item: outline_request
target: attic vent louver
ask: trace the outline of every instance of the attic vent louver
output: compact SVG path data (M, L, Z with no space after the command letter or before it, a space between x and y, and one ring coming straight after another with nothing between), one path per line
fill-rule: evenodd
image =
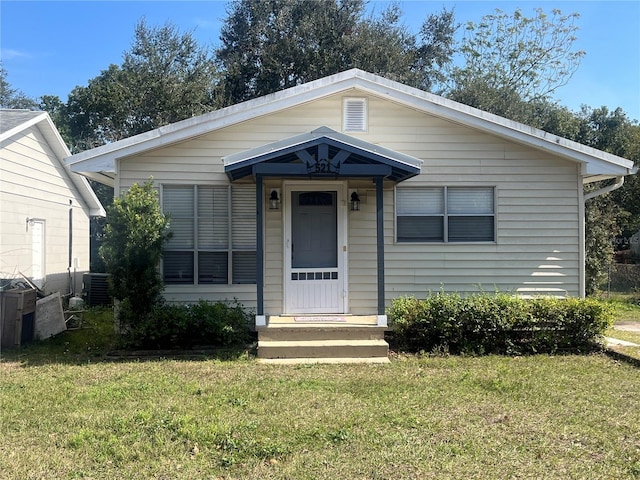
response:
M367 103L365 98L345 98L343 105L343 131L348 132L367 132Z

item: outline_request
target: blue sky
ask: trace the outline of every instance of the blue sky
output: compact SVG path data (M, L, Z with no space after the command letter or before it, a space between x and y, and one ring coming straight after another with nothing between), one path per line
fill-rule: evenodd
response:
M57 95L64 101L75 86L84 86L111 64L121 64L123 52L131 46L135 24L144 16L148 25L161 25L168 21L177 26L181 32L192 31L201 44L215 47L219 42L219 30L226 13L226 2L220 1L55 1L1 0L0 5L0 57L11 85L34 98L47 94ZM564 13L580 12L578 38L574 48L588 52L569 84L557 90L555 97L564 105L576 111L583 104L593 107L607 106L610 110L620 106L631 119L640 119L640 0L614 1L513 1L509 0L479 1L400 1L406 25L415 32L427 14L455 6L457 22L478 21L497 7L509 13L520 7L526 16L532 16L537 6L548 12L557 7ZM384 2L372 1L370 5L378 10L384 8Z

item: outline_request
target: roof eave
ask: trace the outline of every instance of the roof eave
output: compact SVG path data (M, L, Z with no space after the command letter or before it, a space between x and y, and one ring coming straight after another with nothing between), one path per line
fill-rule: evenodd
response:
M64 159L71 154L63 139L49 115L45 112L43 117L38 117L39 121L35 124L40 130L62 166L87 206L89 216L106 217L106 212L86 178L72 171L65 163Z
M66 160L71 165L78 164L74 171L95 172L100 171L114 173L116 160L138 153L193 138L238 123L319 98L356 88L455 123L510 140L576 162L589 164L594 161L602 161L631 172L633 163L626 159L609 154L496 115L357 69L353 69L291 88L185 120L72 156ZM589 168L585 168L584 174L589 175Z

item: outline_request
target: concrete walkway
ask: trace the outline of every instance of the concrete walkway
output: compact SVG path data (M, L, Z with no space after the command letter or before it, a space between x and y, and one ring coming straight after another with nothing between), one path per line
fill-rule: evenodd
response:
M611 337L605 337L605 340L607 344L607 346L614 346L635 347L639 347L640 345L633 342L618 339Z
M614 324L614 330L629 331L636 332L640 332L640 322L625 322L625 323ZM612 337L605 337L606 342L608 347L609 346L640 347L640 345L636 343L628 341L622 340Z

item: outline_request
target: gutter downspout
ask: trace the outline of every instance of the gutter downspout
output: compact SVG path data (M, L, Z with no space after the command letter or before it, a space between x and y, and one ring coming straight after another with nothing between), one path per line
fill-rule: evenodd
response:
M586 280L585 275L585 266L586 258L585 241L586 237L585 232L585 226L586 220L585 216L586 202L588 200L620 188L624 183L624 176L617 176L614 183L600 189L591 192L583 193L583 198L580 207L580 217L582 218L581 237L582 235L580 251L581 262L580 273L580 294L581 298L585 297Z
M613 184L607 186L597 190L590 192L584 194L584 199L585 203L588 200L615 190L621 187L624 183L624 176L618 176Z

